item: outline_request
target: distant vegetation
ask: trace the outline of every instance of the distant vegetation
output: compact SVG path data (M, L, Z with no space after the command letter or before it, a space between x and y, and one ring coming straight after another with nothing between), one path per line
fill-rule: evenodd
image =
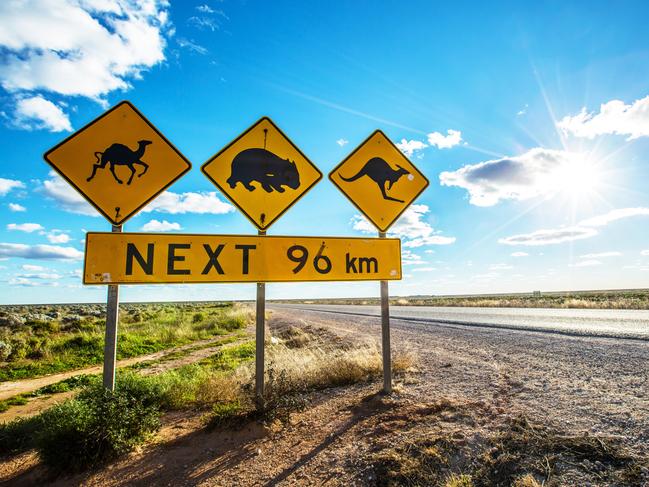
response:
M104 336L105 330L104 307L100 305L51 306L7 306L0 308L0 381L18 380L66 371L101 363L103 359ZM247 325L251 317L249 312L230 304L170 304L127 304L120 307L118 346L118 359L140 356L195 341L229 333Z
M390 304L400 306L429 306L452 307L496 307L545 308L611 309L631 309L642 310L649 309L649 290L645 289L634 290L589 291L495 295L449 296L420 296L394 297L390 299ZM342 298L338 299L290 300L281 300L276 302L288 303L321 304L379 305L379 298Z

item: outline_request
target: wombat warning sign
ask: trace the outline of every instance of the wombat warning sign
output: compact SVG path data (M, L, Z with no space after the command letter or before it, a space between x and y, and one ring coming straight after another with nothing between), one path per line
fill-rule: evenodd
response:
M201 170L258 229L264 231L322 178L322 174L318 169L284 133L268 118L264 117L257 122L203 165Z

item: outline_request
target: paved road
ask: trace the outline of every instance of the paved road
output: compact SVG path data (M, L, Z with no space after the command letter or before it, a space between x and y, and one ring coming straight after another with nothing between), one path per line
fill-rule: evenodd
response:
M439 326L469 326L487 328L515 329L571 335L649 340L649 310L614 310L568 309L492 308L427 307L401 306L391 306L391 318L413 322L428 323ZM379 306L343 305L309 305L277 304L273 303L269 306L277 308L306 310L353 316L380 316Z

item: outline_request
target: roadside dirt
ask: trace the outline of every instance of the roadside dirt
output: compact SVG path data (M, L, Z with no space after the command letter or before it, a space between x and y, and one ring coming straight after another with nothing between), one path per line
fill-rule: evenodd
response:
M545 334L443 326L420 325L395 321L392 325L393 350L417 354L417 369L397 385L391 398L377 394L379 383L357 385L310 394L311 404L305 411L294 414L287 426L248 424L239 430L206 430L205 412L195 411L167 416L155 442L114 463L97 471L51 480L32 452L0 463L0 480L8 485L95 485L99 486L198 485L212 486L291 485L380 485L376 476L399 473L394 465L401 452L437 454L439 444L452 449L450 464L465 469L462 458L476 460L492 453L495 440L502 441L521 418L527 418L538 426L523 432L525 439L507 454L514 455L526 445L546 436L566 441L566 454L541 449L534 461L553 463L549 485L600 486L649 485L649 401L646 393L649 382L649 344L622 340L559 337ZM323 313L273 311L270 327L289 322L323 328L345 340L379 340L381 322L374 318L332 316ZM604 446L609 456L578 457L583 452L568 441L575 436ZM633 477L616 476L630 457L642 459L628 467ZM495 481L482 485L502 485Z
M226 344L220 344L221 341L235 335L227 334L204 340L146 355L118 361L117 367L122 368L150 361L157 361L150 366L139 370L143 374L149 375L159 373L199 361L214 354L220 349L240 343L245 338ZM102 373L102 365L22 381L0 383L0 400L20 394L28 393L43 387L77 375ZM0 413L0 423L10 421L17 417L25 417L34 415L72 396L74 391L30 398L26 404L9 407L7 411ZM195 349L179 357L165 360L170 355ZM208 346L213 343L218 343L213 346Z

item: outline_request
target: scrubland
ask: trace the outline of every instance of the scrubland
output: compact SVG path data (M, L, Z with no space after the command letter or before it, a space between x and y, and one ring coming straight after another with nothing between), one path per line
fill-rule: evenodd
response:
M649 290L643 289L636 290L587 291L575 292L550 292L537 295L532 293L524 294L498 295L448 296L416 296L394 297L390 299L390 305L407 306L471 307L537 308L609 309L627 309L644 310L649 309ZM283 300L277 301L285 303L320 304L365 305L379 305L379 298L341 298L339 299L292 300Z

